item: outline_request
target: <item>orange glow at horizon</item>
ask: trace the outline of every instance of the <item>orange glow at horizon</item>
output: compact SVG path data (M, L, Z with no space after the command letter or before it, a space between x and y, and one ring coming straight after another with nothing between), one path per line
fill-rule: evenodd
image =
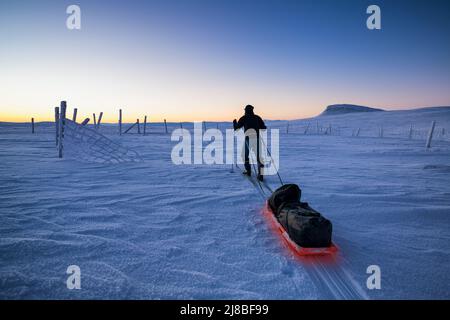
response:
M152 112L150 107L147 112L136 112L135 108L129 108L134 111L127 112L127 107L122 107L123 123L134 123L138 117L142 122L145 115L148 122L163 122L165 118L169 122L199 122L203 121L216 122L231 122L244 114L244 110L245 104L226 109L219 112L212 113L192 112ZM13 108L14 112L2 111L8 109L1 107L0 116L0 122L5 122L28 123L33 117L35 122L50 122L54 121L54 108L49 107L47 112L26 112L24 108ZM272 108L264 108L254 104L256 113L266 120L292 120L308 118L318 115L317 111L309 109L302 112L302 108L298 108L292 112L286 112L283 114L276 112L278 108L273 108L274 110L267 110ZM83 107L77 107L77 120L80 122L86 118L93 119L93 113L95 112L97 119L101 110L103 113L102 123L118 123L119 107L112 111L110 107L107 111L98 108L91 113ZM67 112L67 118L71 120L73 112L73 108L68 101Z

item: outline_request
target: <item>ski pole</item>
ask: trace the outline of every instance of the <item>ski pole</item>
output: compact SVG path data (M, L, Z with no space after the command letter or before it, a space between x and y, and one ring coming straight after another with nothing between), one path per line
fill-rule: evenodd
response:
M234 149L236 138L234 134L233 135L233 143L232 158L231 169L231 173L234 173L234 151L235 147Z
M284 184L281 177L279 173L279 171L275 164L274 160L267 146L261 136L260 138L264 145L268 153L272 163L274 166L277 173L277 175L279 179L281 186L285 185Z

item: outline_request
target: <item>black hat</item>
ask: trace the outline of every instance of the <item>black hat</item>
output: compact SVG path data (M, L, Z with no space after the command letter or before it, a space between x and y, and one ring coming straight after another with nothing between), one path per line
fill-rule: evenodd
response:
M245 107L245 111L253 111L254 107L252 105L248 105Z

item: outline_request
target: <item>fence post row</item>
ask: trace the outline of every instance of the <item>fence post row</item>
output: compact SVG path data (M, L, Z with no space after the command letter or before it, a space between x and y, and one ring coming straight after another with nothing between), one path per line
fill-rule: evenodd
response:
M55 125L55 143L58 148L58 154L59 158L63 158L64 141L64 129L66 122L67 102L61 100L60 107L54 107ZM441 130L436 129L436 121L432 121L428 134L426 142L426 149L431 148L431 144L434 134L435 129L438 130L438 136L443 137L447 134L445 128L439 129ZM126 134L137 125L138 134L141 134L141 124L139 119L126 130L122 133L123 117L122 109L119 109L119 117L118 121L119 129L119 135ZM318 120L316 123L317 134L320 134L324 132L325 135L332 135L332 126L330 123L328 127L320 127ZM101 111L97 120L95 112L93 113L94 127L95 129L99 129L103 115ZM414 131L414 127L411 122L409 129L408 136L409 140L413 139ZM147 116L144 116L143 129L143 135L147 135ZM360 127L352 131L352 136L359 137L361 129ZM31 119L31 130L34 135L35 132L35 120L33 116ZM379 137L384 139L384 126L379 126ZM76 123L77 117L77 108L74 107L72 121ZM303 134L306 135L309 131L311 126L311 122L308 122ZM290 126L290 122L286 121L286 134L289 134ZM166 135L168 132L167 120L164 119L164 128ZM90 119L88 117L80 124L84 126L89 123ZM334 130L338 136L340 134L341 128L339 126ZM203 130L206 131L207 129L206 121L203 121ZM183 129L183 122L179 122L180 128ZM216 128L219 129L219 123L216 121Z

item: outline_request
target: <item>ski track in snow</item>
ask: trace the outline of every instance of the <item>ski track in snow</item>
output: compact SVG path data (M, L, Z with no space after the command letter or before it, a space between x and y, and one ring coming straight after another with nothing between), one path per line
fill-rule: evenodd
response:
M37 134L31 136L27 125L0 124L0 299L7 299L269 299L430 298L445 299L450 297L448 264L450 232L448 228L450 207L449 170L450 144L444 141L435 141L431 150L425 150L423 141L390 138L382 139L358 137L281 135L280 171L285 183L298 183L303 190L302 197L334 223L334 240L340 248L340 263L333 266L323 264L303 265L286 253L281 242L270 230L262 214L263 198L239 172L230 173L230 166L173 166L170 160L171 144L169 135L151 133L147 136L127 135L120 138L111 132L106 136L140 153L144 162L109 165L56 158L53 129L37 127ZM379 264L382 271L382 290L370 291L365 288L367 265ZM66 268L73 263L81 267L83 289L71 291L66 288ZM277 177L267 177L267 182L273 190L278 184ZM344 121L341 115L328 121ZM449 123L450 119L440 116L439 121ZM382 121L387 131L390 122Z
M353 278L345 268L345 267L341 261L331 263L323 261L324 257L313 257L305 261L306 266L305 270L311 277L315 285L321 293L323 299L356 300L354 299L365 300L369 299L368 296L361 287ZM266 201L277 187L269 185L266 181L258 183L256 179L251 179L253 184L258 192L263 191L263 197ZM295 283L295 279L293 279L295 287L299 286L300 284ZM278 186L281 186L281 181Z

